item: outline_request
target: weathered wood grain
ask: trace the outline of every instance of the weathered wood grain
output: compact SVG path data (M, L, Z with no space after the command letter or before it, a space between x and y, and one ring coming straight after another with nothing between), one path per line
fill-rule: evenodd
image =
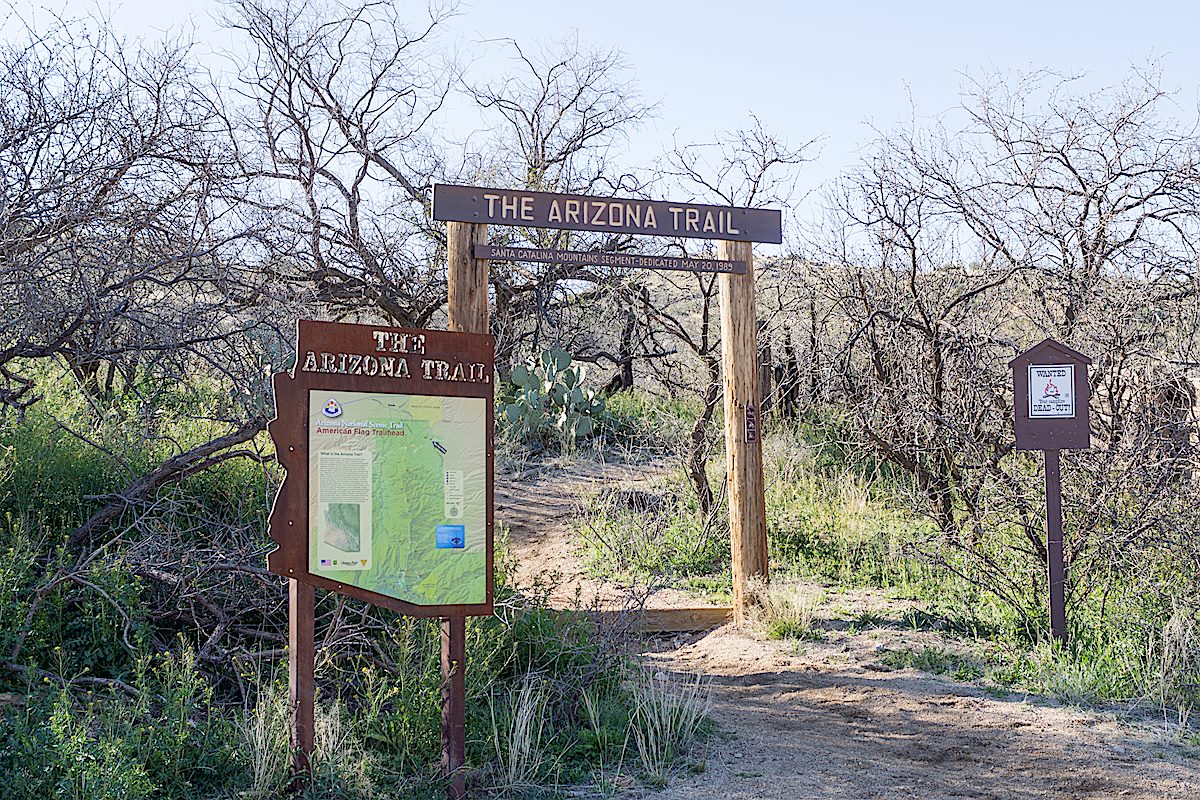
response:
M744 623L755 598L748 585L754 580L768 580L768 560L760 425L761 409L752 245L748 242L719 241L717 252L718 259L746 261L748 268L744 275L719 275L719 290L724 378L725 436L728 466L728 484L735 622ZM748 438L748 420L753 423L753 441Z

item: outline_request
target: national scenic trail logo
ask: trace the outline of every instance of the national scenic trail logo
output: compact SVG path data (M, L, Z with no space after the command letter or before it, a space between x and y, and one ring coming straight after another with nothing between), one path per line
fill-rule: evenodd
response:
M341 415L342 411L340 404L334 399L330 398L325 404L322 410L322 412L326 417L335 418Z

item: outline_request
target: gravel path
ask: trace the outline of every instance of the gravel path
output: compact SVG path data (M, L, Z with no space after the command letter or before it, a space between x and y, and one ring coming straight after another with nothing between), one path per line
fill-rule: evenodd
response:
M763 641L729 625L704 634L650 641L643 659L663 671L704 674L711 682L717 734L708 742L703 772L679 774L664 791L635 788L624 795L667 800L782 800L896 798L996 798L1079 798L1143 800L1200 800L1200 754L1189 755L1160 725L1123 723L1114 715L1062 707L1039 698L1009 695L907 669L893 670L881 660L889 650L930 647L953 649L962 645L933 631L914 631L896 623L858 632L843 621L865 611L876 620L898 620L906 605L870 591L836 592L812 588L826 597L817 613L824 640L799 644ZM622 608L632 604L630 590L585 575L571 529L583 495L607 486L641 488L664 472L662 467L594 464L501 477L497 486L497 516L510 530L510 548L518 561L517 586L541 587L554 607ZM695 606L703 602L680 591L654 593L646 605L661 608Z

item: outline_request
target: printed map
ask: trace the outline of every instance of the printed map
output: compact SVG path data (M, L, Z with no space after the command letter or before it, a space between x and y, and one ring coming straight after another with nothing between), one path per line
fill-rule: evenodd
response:
M419 605L474 604L486 601L486 441L487 403L486 399L310 390L309 395L309 570L314 574Z

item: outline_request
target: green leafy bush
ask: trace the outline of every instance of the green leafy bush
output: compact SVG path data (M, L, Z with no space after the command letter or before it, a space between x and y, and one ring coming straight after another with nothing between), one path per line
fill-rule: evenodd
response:
M211 691L198 671L195 656L186 646L180 653L147 658L140 663L138 681L142 689L137 698L99 692L83 696L45 682L31 687L19 706L10 709L0 722L0 768L6 776L4 796L16 800L93 800L188 800L217 796L238 785L243 776L230 717L213 707Z

